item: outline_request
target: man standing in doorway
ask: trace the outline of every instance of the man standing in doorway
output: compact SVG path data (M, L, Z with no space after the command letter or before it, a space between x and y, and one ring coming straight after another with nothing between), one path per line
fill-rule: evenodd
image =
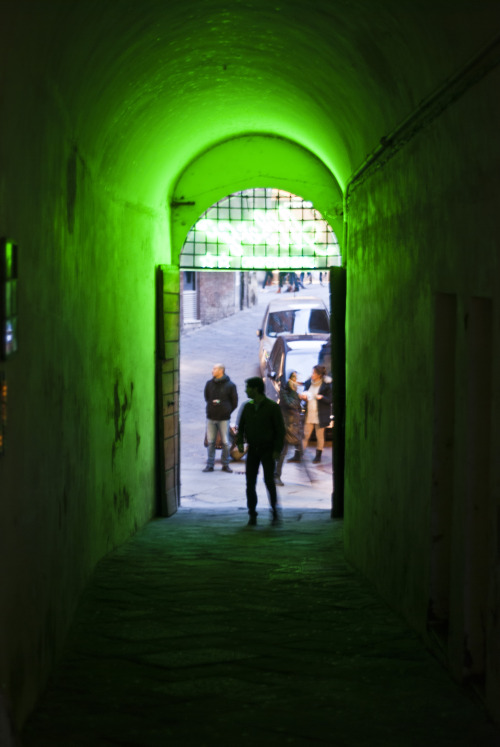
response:
M206 382L204 393L206 404L206 411L207 421L206 425L207 439L207 463L202 472L214 472L217 431L220 433L222 444L222 470L231 474L232 470L229 466L230 450L228 438L229 422L231 414L237 407L238 401L236 386L225 373L225 367L219 363L213 366L211 379Z
M275 464L282 451L285 433L285 428L280 406L265 396L263 380L259 377L253 377L246 380L246 393L250 400L244 406L238 425L237 443L239 450L243 450L244 440L249 445L246 457L246 493L249 518L248 524L252 526L257 524L257 501L256 484L259 466L262 463L264 479L272 512L272 523L279 522L276 486L274 479Z

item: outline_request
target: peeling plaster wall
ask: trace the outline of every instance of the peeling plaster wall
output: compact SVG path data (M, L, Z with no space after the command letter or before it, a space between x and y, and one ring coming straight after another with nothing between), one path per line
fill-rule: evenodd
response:
M442 540L431 532L434 511L439 510L439 486L434 485L442 469L435 455L435 412L442 404L434 399L435 382L442 374L434 369L435 294L443 293L456 301L455 377L447 385L456 388L453 405L455 426L448 445L453 465L449 536L449 629L445 655L457 679L468 673L464 650L469 644L471 622L467 621L467 597L486 573L487 587L482 623L487 629L485 644L492 665L485 678L490 709L499 716L500 676L494 661L498 661L499 558L498 515L500 503L500 467L497 456L500 446L500 363L498 345L500 326L500 276L498 267L500 223L497 201L500 188L499 104L500 73L497 69L471 88L380 168L369 171L349 199L347 260L348 274L347 340L346 551L350 560L366 574L390 603L394 605L425 635L431 592L431 563L434 544ZM477 298L492 300L492 339L478 342L491 345L491 391L484 420L491 433L474 432L472 422L478 403L473 381L478 363L474 350L472 323ZM471 460L478 458L489 474L474 474ZM473 456L476 442L489 453ZM479 540L471 528L480 516Z

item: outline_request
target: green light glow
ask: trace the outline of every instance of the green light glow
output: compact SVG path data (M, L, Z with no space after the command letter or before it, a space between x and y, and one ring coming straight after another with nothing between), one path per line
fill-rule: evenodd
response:
M340 263L340 253L337 240L331 228L311 203L282 190L262 188L237 193L223 199L207 211L194 225L187 237L181 257L181 266L186 268L209 269L246 269L305 268L326 267Z

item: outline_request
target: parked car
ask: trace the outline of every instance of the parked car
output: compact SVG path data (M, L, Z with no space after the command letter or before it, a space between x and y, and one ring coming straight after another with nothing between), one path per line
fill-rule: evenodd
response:
M323 348L329 339L329 335L318 335L312 338L308 335L295 335L284 337L278 337L266 362L264 380L266 396L279 403L281 387L286 384L292 371L296 371L299 384L298 392L303 391L303 383L310 378L313 366L318 365ZM331 424L325 431L325 437L331 441L333 421L333 412L331 418Z
M331 376L332 367L331 354L331 337L323 344L318 357L318 364L325 366L328 375Z
M315 297L304 296L289 299L281 297L275 298L268 304L263 319L261 328L256 332L260 340L259 353L259 361L261 376L265 376L266 363L276 339L283 336L300 335L319 340L325 340L325 335L329 337L330 329L329 312L323 300Z

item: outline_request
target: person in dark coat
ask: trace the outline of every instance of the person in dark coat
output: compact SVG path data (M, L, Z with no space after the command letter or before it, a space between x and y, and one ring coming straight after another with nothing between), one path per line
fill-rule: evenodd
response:
M246 493L249 518L248 525L255 525L257 521L257 501L256 484L259 467L262 463L264 479L272 512L272 523L279 522L277 494L274 478L275 463L282 451L285 433L285 427L282 413L279 405L265 396L263 379L259 377L253 377L246 380L246 393L250 400L245 405L241 414L238 427L237 442L239 450L243 450L244 440L249 445L246 457Z
M285 439L282 451L276 465L275 476L275 481L277 485L283 485L281 478L283 464L288 451L289 446L295 447L295 452L289 462L300 462L302 457L302 452L301 401L297 391L298 382L296 372L292 371L287 382L280 390L280 406L282 410L285 426Z
M322 452L324 445L324 438L325 428L329 425L331 412L332 398L332 393L331 378L327 376L325 366L321 365L317 365L313 367L311 378L304 383L304 392L300 395L302 399L305 399L307 404L304 428L303 451L305 452L309 440L312 434L314 428L316 432L317 445L316 454L313 463L320 463Z
M228 436L230 414L237 408L238 398L236 386L225 373L225 368L221 363L213 365L212 378L206 382L204 392L206 406L207 462L203 472L210 472L214 471L217 432L220 433L222 444L222 470L226 472L233 472L229 466L230 456L230 448Z

